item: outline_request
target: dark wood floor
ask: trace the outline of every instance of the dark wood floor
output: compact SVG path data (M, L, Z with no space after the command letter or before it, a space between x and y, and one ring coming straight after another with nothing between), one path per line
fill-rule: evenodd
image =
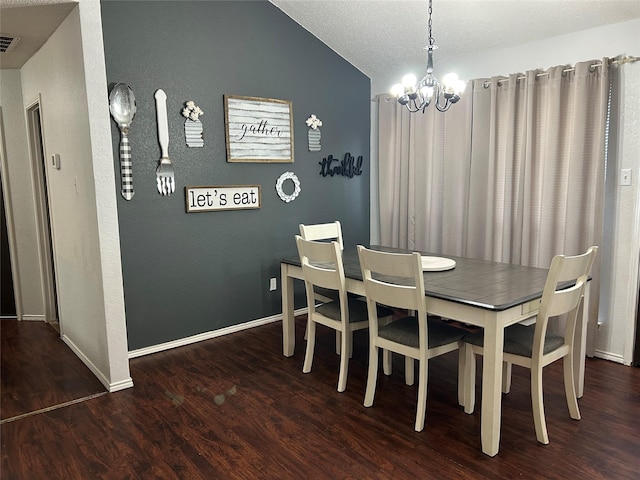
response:
M640 473L640 369L595 359L587 360L585 395L580 401L582 421L570 420L562 391L561 367L553 365L545 370L545 403L551 444L544 446L537 443L532 420L527 371L515 366L511 393L503 397L501 451L493 459L480 452L480 412L467 416L457 404L455 353L431 361L427 417L424 432L413 432L416 388L404 385L401 359L394 361L394 375L380 378L373 408L363 408L367 355L367 332L357 332L346 393L337 393L338 362L332 332L320 328L314 368L311 374L302 374L303 319L297 319L297 353L290 359L281 355L281 324L277 323L130 361L134 388L1 424L1 479L479 479L633 479Z
M0 322L0 422L8 422L31 412L50 409L102 393L106 393L105 387L60 338L59 332L51 325L44 322L8 320L3 318Z

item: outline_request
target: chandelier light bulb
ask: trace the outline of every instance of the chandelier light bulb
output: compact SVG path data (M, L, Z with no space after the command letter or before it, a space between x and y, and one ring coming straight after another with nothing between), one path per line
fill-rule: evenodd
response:
M442 82L445 87L451 87L453 88L457 83L459 79L458 80L458 75L455 73L451 72L451 73L446 74L443 78Z
M396 85L393 85L390 91L391 95L397 98L401 97L404 93L404 88L402 84L398 83L394 84Z
M459 95L460 95L465 91L466 87L466 82L462 80L458 80L456 83L455 88L455 92Z
M420 91L421 95L425 98L432 98L434 94L434 87L425 85L421 87Z
M415 75L411 74L406 74L402 79L402 85L403 85L405 89L414 89L417 79Z

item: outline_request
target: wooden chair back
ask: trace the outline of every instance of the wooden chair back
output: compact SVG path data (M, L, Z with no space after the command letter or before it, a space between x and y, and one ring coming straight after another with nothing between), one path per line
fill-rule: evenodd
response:
M425 308L424 278L422 270L421 257L419 253L403 254L383 252L367 249L359 244L358 249L359 257L367 299L377 303L393 307L424 312Z
M297 234L295 237L303 272L306 289L308 306L310 316L315 310L315 302L314 287L320 287L338 292L342 311L347 313L345 277L341 250L337 241L325 242L306 240Z
M338 242L341 252L344 248L340 221L338 221L328 223L308 225L301 224L299 225L300 235L303 239L315 241L322 240L334 240Z
M542 357L544 348L544 342L551 319L562 318L566 313L566 322L564 336L565 345L573 345L576 324L586 283L598 249L598 246L592 246L584 254L573 256L558 255L553 258L546 281L536 322L533 347L533 359Z

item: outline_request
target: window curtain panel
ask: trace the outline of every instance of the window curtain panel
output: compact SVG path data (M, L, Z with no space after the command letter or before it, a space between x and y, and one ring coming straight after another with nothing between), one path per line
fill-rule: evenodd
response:
M455 255L463 255L466 250L470 176L472 100L464 96L455 106L445 114L436 111L432 104L424 113L411 113L394 101L380 101L378 114L378 168L380 239L381 245Z
M424 113L411 114L396 102L379 102L379 172L380 240L383 245L424 251L436 254L461 256L547 268L555 254L573 255L584 252L591 245L602 245L606 131L609 96L609 62L606 58L601 61L580 62L572 69L562 66L496 78L471 81L463 98L443 115L430 105ZM599 287L597 259L592 274L591 312L596 312Z
M602 235L605 159L605 132L609 94L608 60L579 63L568 73L563 65L542 72L537 70L504 78L473 80L466 95L446 113L437 112L432 105L423 113L411 114L396 102L381 102L379 108L379 170L380 236L382 245L548 268L555 253L578 254L593 244L601 244Z

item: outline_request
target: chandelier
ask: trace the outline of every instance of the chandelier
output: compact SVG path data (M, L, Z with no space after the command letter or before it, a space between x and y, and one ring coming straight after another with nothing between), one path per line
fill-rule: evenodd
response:
M435 44L432 34L432 0L429 0L428 13L428 33L427 58L427 74L418 82L414 74L405 75L400 83L394 85L391 90L391 94L412 113L425 110L433 101L437 110L441 112L447 111L451 105L458 101L465 88L466 84L454 73L445 74L441 84L433 74L433 51L438 48Z

